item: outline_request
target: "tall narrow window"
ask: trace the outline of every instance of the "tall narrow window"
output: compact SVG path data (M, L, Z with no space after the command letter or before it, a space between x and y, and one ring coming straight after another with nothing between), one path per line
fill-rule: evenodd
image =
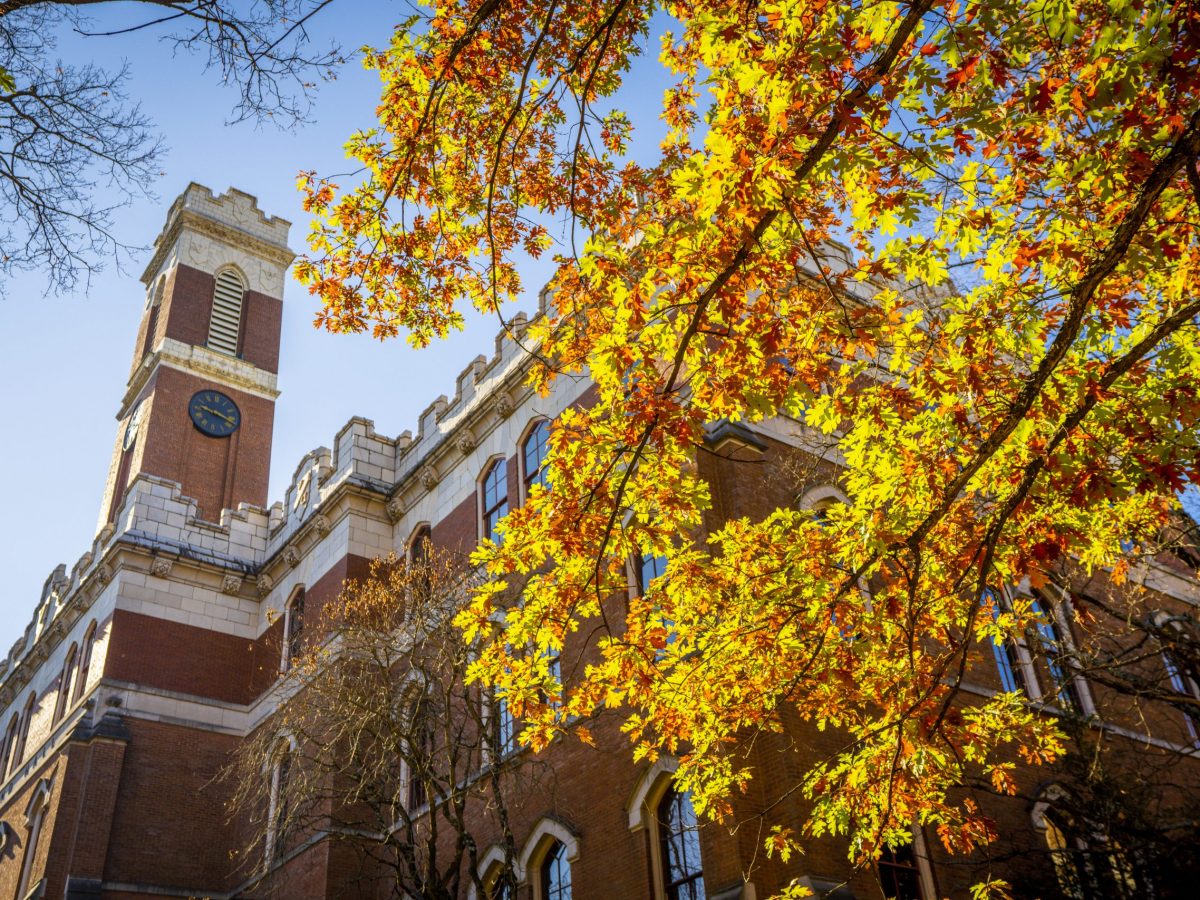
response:
M36 695L31 693L28 698L21 717L21 723L14 749L11 767L14 770L19 767L25 757L29 732L36 704Z
M26 898L33 883L32 876L42 829L49 801L49 785L44 781L35 793L26 814L28 829L24 850L21 872L16 894L16 898Z
M97 624L94 620L89 626L84 638L80 655L79 672L72 702L79 700L85 693L87 689L97 629Z
M69 706L69 702L78 663L78 647L72 643L62 670L53 719L54 724L60 721Z
M689 794L677 791L672 784L664 794L657 807L665 894L668 900L706 900L696 815Z
M299 656L301 650L304 628L305 590L301 586L286 606L284 629L285 634L284 647L283 670L287 671Z
M992 651L999 675L1003 692L1018 692L1030 696L1030 691L1025 672L1025 664L1021 657L1021 650L1015 637L1010 634L999 642L991 641ZM990 606L993 621L1009 608L1001 595L987 588L983 598L984 606Z
M535 483L547 487L545 463L548 450L549 422L544 420L537 423L527 436L522 446L522 461L523 477L527 497L529 490Z
M235 271L226 270L219 273L216 278L208 339L208 348L231 355L237 356L244 292L245 288L241 278Z
M412 720L408 753L409 757L406 807L409 812L420 809L428 803L429 797L427 782L432 770L433 758L433 733L432 724L427 713L420 709L422 701L418 700Z
M1190 673L1183 671L1168 651L1164 650L1162 656L1165 670L1172 690L1190 701L1195 701L1200 709L1200 686ZM1200 713L1185 710L1183 714L1185 723L1191 742L1194 744L1200 741Z
M413 585L422 595L422 599L428 598L432 584L432 579L429 567L429 561L432 544L432 534L429 526L420 526L409 544L409 562L413 569Z
M884 847L877 863L877 870L884 897L890 900L923 900L920 873L912 844L896 848Z
M483 536L499 542L499 536L496 529L497 523L508 513L508 498L506 472L506 460L498 459L492 463L485 475L481 484L482 496L482 514Z
M572 892L570 865L567 855L566 847L560 842L556 841L546 854L541 868L542 900L571 900Z
M265 859L268 864L283 855L287 834L291 806L290 785L293 761L292 757L294 748L289 740L281 739L277 745L270 777L268 824L265 845Z
M652 580L664 574L667 566L667 557L660 555L643 555L638 558L637 575L638 582L637 587L639 594L644 595Z
M1034 625L1033 633L1039 644L1048 671L1055 688L1055 697L1060 706L1065 710L1083 712L1079 692L1075 682L1075 677L1068 658L1070 645L1055 615L1054 608L1047 603L1044 606L1035 599L1031 605L1031 610L1042 618Z
M494 743L496 755L501 758L513 752L516 748L516 730L514 717L506 699L499 697L495 699L495 709Z
M14 769L13 758L20 729L20 714L14 714L6 731L0 759L0 780L4 779Z

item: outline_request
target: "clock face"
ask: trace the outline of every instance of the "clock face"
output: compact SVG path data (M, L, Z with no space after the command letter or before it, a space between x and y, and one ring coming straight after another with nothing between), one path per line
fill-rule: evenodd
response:
M128 421L122 444L122 449L128 451L134 445L138 431L145 413L148 400L143 400L135 409Z
M196 393L189 402L189 414L196 428L206 435L217 437L228 437L240 426L240 411L232 399L215 390L203 390Z

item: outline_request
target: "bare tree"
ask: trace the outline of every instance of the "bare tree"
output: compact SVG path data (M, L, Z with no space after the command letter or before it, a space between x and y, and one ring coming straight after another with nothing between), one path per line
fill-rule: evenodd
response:
M310 47L307 23L332 0L259 0L242 6L229 0L137 0L145 16L115 30L97 31L82 10L116 5L105 0L0 0L0 275L31 269L45 272L49 291L69 290L101 268L106 259L120 260L131 250L112 232L113 212L138 195L148 196L163 153L163 143L139 105L126 94L128 67L112 72L88 63L74 64L58 58L56 37L67 28L88 36L113 38L136 31L154 30L179 51L201 54L222 81L239 90L232 120L270 120L287 127L307 117L313 86L342 60L338 47Z
M392 559L375 563L370 578L348 585L337 602L323 613L320 627L304 629L311 638L278 684L279 709L239 750L226 775L233 783L232 819L249 825L243 861L267 889L287 894L286 878L277 864L314 842L328 839L349 845L358 860L360 888L397 897L458 898L474 883L480 896L489 896L503 880L512 881L516 846L509 816L520 804L540 802L542 768L501 733L500 717L487 695L465 681L472 654L449 620L466 596L462 582L449 558L431 553L427 559L408 564ZM491 847L500 847L501 864L481 873L480 862Z

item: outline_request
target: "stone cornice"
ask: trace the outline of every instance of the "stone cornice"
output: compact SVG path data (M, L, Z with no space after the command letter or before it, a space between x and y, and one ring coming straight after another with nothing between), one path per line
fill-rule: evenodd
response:
M221 382L246 393L272 401L280 395L277 375L257 367L245 361L199 346L187 344L171 338L164 338L142 362L131 376L116 419L123 419L139 396L156 368L161 365Z

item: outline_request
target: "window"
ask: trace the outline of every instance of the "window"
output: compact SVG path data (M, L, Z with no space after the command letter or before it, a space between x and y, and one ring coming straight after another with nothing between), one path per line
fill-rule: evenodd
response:
M1064 711L1084 712L1080 695L1068 657L1070 646L1063 629L1055 614L1055 609L1047 603L1045 607L1035 599L1031 605L1032 611L1041 617L1032 630L1055 688L1055 698Z
M998 671L1003 692L1018 692L1030 697L1031 693L1026 674L1027 661L1024 657L1023 650L1014 636L1010 635L998 643L991 641L992 650ZM982 600L985 606L990 606L993 621L1010 608L1002 595L990 589L986 589Z
M643 555L638 557L637 574L637 590L640 595L644 595L652 580L664 574L667 566L667 557L660 555L647 556Z
M516 893L512 876L506 872L502 864L497 863L492 866L483 878L484 896L488 900L516 900Z
M664 794L658 805L656 814L658 822L665 896L670 900L702 900L706 897L696 816L689 793L677 791L672 784Z
M28 698L21 717L21 723L14 749L10 769L15 770L24 760L29 731L35 708L36 700L36 695L31 693Z
M1163 650L1162 657L1169 684L1173 692L1192 701L1200 702L1200 686L1190 672L1183 672L1168 650ZM1185 710L1183 714L1185 723L1190 740L1194 744L1200 741L1200 717L1197 713Z
M526 498L533 484L538 484L544 487L548 487L546 478L545 463L548 450L548 440L550 427L548 421L542 420L536 424L525 439L522 445L522 467Z
M0 779L5 778L15 767L13 757L20 729L20 714L14 714L5 735L4 742L0 750L2 754L0 758Z
M21 872L16 894L16 898L26 898L33 884L32 877L42 828L49 803L50 787L48 781L41 781L26 811L28 830L24 850Z
M432 546L432 531L426 524L418 527L409 543L408 560L414 574L411 585L421 596L419 599L428 599L432 586L432 577L428 567Z
M90 671L92 654L94 648L97 628L97 624L94 620L89 626L84 638L80 658L78 678L72 702L76 702L86 693Z
M920 875L912 845L896 848L884 847L877 863L877 870L883 895L890 900L923 900L920 885Z
M298 658L301 650L304 629L305 589L300 586L288 603L285 611L284 634L284 649L281 670L286 671L290 668L294 660Z
M212 309L208 339L207 343L209 348L233 356L237 355L244 290L244 285L241 278L236 271L226 269L216 276Z
M486 472L481 484L482 494L482 514L483 536L499 542L499 536L496 530L497 524L508 512L508 503L506 471L507 467L506 460L501 458L493 462Z
M69 650L61 675L53 719L54 724L60 721L70 704L70 696L78 664L78 645L72 644Z
M497 757L504 757L516 750L516 733L515 720L506 699L502 697L497 697L494 704L495 722L493 733L494 746Z
M562 843L556 841L546 853L541 869L541 900L571 900L571 873L566 848Z
M420 709L422 700L418 699L414 705L417 711L413 715L411 730L409 738L405 808L410 812L424 807L429 801L427 781L432 770L434 737L432 723L427 713Z
M265 859L268 864L282 856L287 834L291 809L290 783L293 760L294 745L290 739L285 738L278 742L270 777L268 820L269 824L265 844Z

